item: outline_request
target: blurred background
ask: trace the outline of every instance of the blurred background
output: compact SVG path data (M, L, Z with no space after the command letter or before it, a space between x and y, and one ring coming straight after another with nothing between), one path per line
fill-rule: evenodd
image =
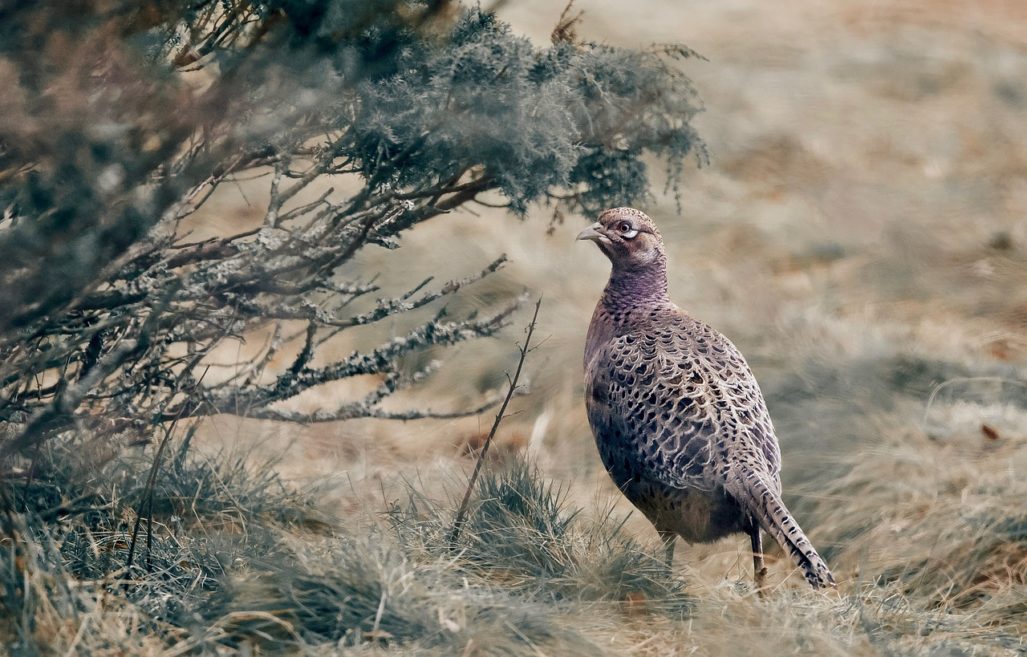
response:
M497 3L498 21L446 1L105 1L0 4L0 652L8 642L15 654L228 654L227 650L305 651L303 654L1023 654L1027 610L1027 2L580 0L570 7L540 0ZM809 592L774 545L768 548L772 594L754 594L748 541L739 535L711 545L679 547L672 578L653 557L660 547L651 527L608 481L584 416L581 351L610 264L593 245L573 236L595 219L580 212L555 211L545 192L577 190L555 209L588 206L588 199L641 195L644 179L634 167L639 152L670 155L645 160L653 194L631 201L661 226L670 260L671 299L726 334L746 356L765 393L784 457L785 500L838 577L839 591ZM521 384L501 426L460 543L447 532L495 410L471 414L483 401L501 399L537 298L543 299ZM450 419L368 419L427 408ZM446 283L478 274L505 254L508 264L482 280ZM318 385L339 362L357 375ZM651 45L682 42L702 57ZM363 419L322 421L337 408ZM620 118L646 113L635 131Z
M791 2L785 6L747 1L636 3L590 1L574 4L584 12L578 31L582 39L638 48L657 42L683 42L707 58L684 63L706 106L694 122L711 153L708 166L686 168L679 200L658 181L655 198L644 209L659 223L669 249L672 299L728 335L747 356L768 398L784 454L784 477L794 503L816 496L816 482L860 451L875 449L887 438L925 432L940 440L985 440L989 427L1004 440L1023 439L1027 413L1027 174L1027 6L1019 2ZM366 253L356 267L397 285L425 274L457 278L506 252L510 266L451 303L483 307L502 293L544 297L535 350L527 358L528 394L516 398L498 434L498 452L527 450L583 504L622 503L599 464L583 410L581 354L589 317L608 276L608 261L590 244L572 241L589 217L568 217L549 232L551 210L532 208L523 222L498 210L478 208L415 228L402 239L403 265ZM492 422L488 412L479 418L401 423L367 420L304 427L220 418L204 426L204 441L217 446L261 438L262 448L281 457L283 470L298 481L329 477L345 483L334 492L350 505L382 499L378 480L399 488L409 476L452 482ZM503 388L530 313L529 301L500 336L457 346L430 383L388 402L394 406L466 407ZM523 0L502 5L498 14L540 45L546 44L563 5ZM332 406L339 397L357 392L350 383L305 394L297 404L306 410ZM211 213L247 215L244 199L223 198ZM737 545L702 547L705 557L737 560ZM644 534L648 524L636 516L631 525Z

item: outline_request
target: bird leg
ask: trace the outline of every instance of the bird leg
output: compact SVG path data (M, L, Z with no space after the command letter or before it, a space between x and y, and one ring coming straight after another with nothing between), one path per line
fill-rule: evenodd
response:
M676 533L665 531L659 531L660 537L664 544L666 566L668 571L672 571L673 557L675 546Z
M753 555L754 573L754 582L759 596L763 598L767 569L765 566L762 545L761 531L759 525L755 522L753 522L748 532L749 533Z

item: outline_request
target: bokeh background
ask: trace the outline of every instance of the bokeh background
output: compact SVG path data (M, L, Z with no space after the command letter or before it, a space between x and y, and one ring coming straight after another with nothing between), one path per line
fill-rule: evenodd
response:
M0 543L0 648L15 654L248 654L559 655L1023 655L1027 633L1027 223L1027 2L800 0L790 2L578 0L577 38L633 48L679 41L703 55L676 62L693 82L706 110L693 120L710 157L668 180L664 163L651 160L652 196L640 207L660 224L669 252L672 299L731 338L746 355L765 393L783 451L785 500L838 577L838 590L812 592L776 546L768 545L771 587L764 599L753 590L749 543L743 536L678 549L671 577L659 562L660 544L650 525L621 498L600 465L584 412L581 356L590 315L609 274L609 264L593 245L573 239L594 217L555 216L551 207L531 206L524 217L475 203L401 233L398 251L364 247L338 274L347 280L373 281L392 299L430 275L433 287L479 272L503 253L508 266L444 300L456 318L523 300L499 335L407 357L411 371L436 358L443 363L432 377L385 400L385 408L457 411L503 396L536 298L543 300L519 395L510 404L461 539L449 538L450 522L493 417L490 412L453 419L300 424L216 416L189 427L160 466L165 441L116 445L100 426L92 442L124 453L93 457L73 441L56 453L56 468L11 470L12 488L43 522L37 533L11 525L22 542ZM227 182L178 228L193 241L243 232L265 221L270 177L256 174ZM314 367L381 345L434 313L432 306L347 330L316 353ZM548 43L565 3L515 0L496 5L500 18L541 47ZM360 398L383 381L370 375L312 389L281 403L281 410L314 412ZM268 334L259 330L218 342L205 383L214 385L266 348ZM340 200L360 189L360 180L323 176L291 201L301 204L332 187ZM276 352L269 373L291 367L302 345L302 324ZM217 80L211 66L182 66L176 74L200 90Z
M1027 7L1021 2L790 2L784 5L746 1L629 3L595 0L574 5L585 12L577 30L583 39L639 48L658 42L683 42L707 58L684 63L707 108L695 122L710 151L709 165L686 169L678 199L658 182L646 210L662 226L670 256L672 296L679 305L725 332L745 352L767 395L784 453L784 477L794 504L818 495L822 482L856 454L911 431L942 440L987 440L988 427L1004 440L1022 440L1027 426L1027 390L1022 382L1027 355ZM403 239L404 258L366 256L354 267L398 288L423 274L459 278L506 252L512 263L494 278L469 290L453 303L483 307L503 295L543 296L538 346L528 358L528 393L516 399L498 434L498 452L526 450L583 505L622 504L598 462L583 411L580 355L588 320L608 274L608 263L595 248L572 238L589 218L570 216L550 230L551 211L535 207L523 221L487 207L416 228ZM326 493L348 509L377 508L413 476L443 488L455 486L492 419L487 415L459 420L400 422L361 421L305 427L218 418L202 430L207 446L252 445L279 458L282 471L296 481L337 481ZM445 365L428 385L390 401L391 406L467 407L503 389L528 317L530 301L501 337L444 352ZM564 7L558 3L524 0L500 6L501 17L542 45ZM197 225L253 220L262 210L256 187L249 194L217 198ZM745 571L740 539L694 549L685 558L723 577L725 562ZM328 407L363 390L359 381L306 394L297 403L304 408ZM635 516L629 525L641 534L650 530Z

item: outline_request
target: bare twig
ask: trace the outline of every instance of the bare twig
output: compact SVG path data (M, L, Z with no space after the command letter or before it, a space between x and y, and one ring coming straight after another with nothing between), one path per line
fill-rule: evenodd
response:
M493 439L503 418L507 407L518 387L518 382L527 354L530 349L531 338L535 329L542 300L541 296L536 303L532 318L526 330L526 335L523 345L519 347L519 360L513 377L509 379L509 387L506 395L495 418L494 422L483 444L476 463L454 521L449 540L451 545L456 543L466 518L466 514L471 496Z

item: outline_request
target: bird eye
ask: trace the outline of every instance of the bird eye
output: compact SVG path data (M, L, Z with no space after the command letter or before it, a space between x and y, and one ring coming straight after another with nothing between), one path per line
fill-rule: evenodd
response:
M618 232L620 232L624 238L631 239L638 235L638 230L633 228L630 222L624 221L619 223L617 227Z

